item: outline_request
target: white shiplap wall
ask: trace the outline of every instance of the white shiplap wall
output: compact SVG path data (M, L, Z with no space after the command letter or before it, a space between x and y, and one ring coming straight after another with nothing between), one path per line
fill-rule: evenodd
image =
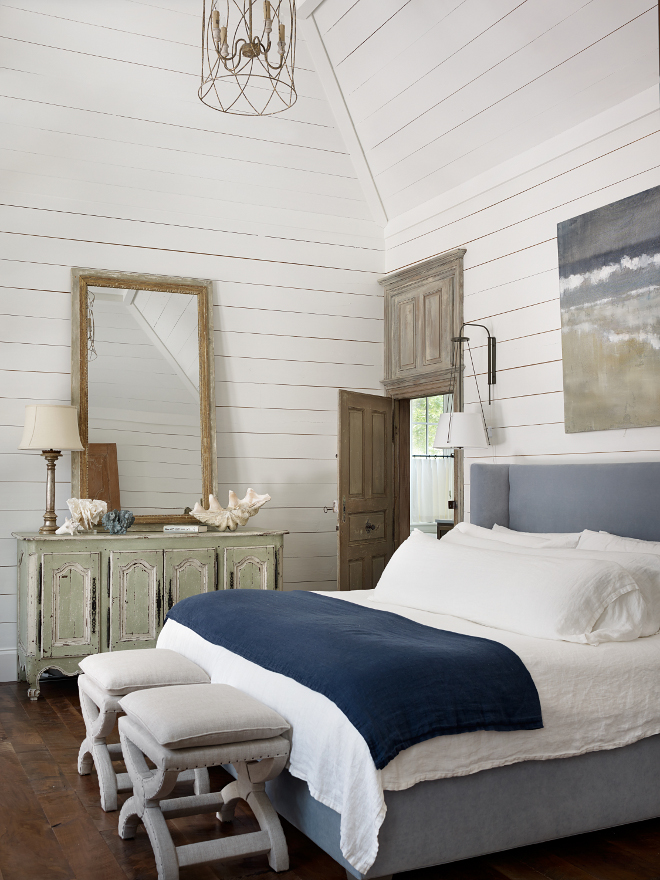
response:
M658 82L658 8L651 0L402 0L324 0L313 15L387 215L391 219L537 145L652 86Z
M507 463L660 460L660 427L571 434L564 433L556 223L660 184L660 114L657 85L499 167L437 197L431 203L392 222L386 230L388 271L454 248L466 246L464 320L484 323L498 339L496 400L486 419L495 428L492 450L469 450L466 456L466 505L469 509L469 464L475 460ZM471 331L481 396L487 395L483 331ZM465 387L466 405L477 403L473 373L467 359Z
M320 508L335 498L337 388L382 391L382 300L376 278L383 270L383 232L373 221L303 42L299 43L298 104L281 118L247 119L214 113L197 101L199 4L178 0L113 0L111 5L72 0L15 0L0 3L0 554L0 681L14 677L16 616L15 547L10 531L38 528L45 504L45 467L39 455L17 452L26 403L70 401L70 267L77 266L215 279L215 352L220 498L232 487L241 495L248 485L274 498L259 514L260 527L287 529L285 579L288 587L333 589L335 581L335 521ZM70 462L67 453L58 466L57 507L62 517L69 492Z

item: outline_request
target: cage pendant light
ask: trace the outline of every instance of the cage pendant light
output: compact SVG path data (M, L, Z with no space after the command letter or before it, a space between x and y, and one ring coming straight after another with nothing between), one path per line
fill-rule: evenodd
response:
M295 0L218 0L203 0L201 83L198 92L200 100L208 106L219 111L238 115L265 116L282 112L294 104L297 97L294 81L296 26Z

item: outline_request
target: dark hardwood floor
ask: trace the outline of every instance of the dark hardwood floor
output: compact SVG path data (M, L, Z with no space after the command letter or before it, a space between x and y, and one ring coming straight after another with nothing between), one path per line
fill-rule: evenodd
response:
M75 680L44 682L40 701L28 702L24 683L0 684L0 880L155 880L157 875L150 845L142 826L134 841L121 841L116 833L118 812L105 814L100 808L95 775L80 778L76 769L77 752L84 733ZM397 875L398 880L581 880L660 880L660 820L654 820L450 865ZM181 880L210 880L258 876L266 880L345 880L344 870L293 827L284 822L291 860L290 872L278 875L270 871L265 856L228 863L181 869ZM221 826L212 815L171 820L175 845L255 829L250 811L239 811L233 826ZM222 770L212 770L212 778L220 787L228 777Z

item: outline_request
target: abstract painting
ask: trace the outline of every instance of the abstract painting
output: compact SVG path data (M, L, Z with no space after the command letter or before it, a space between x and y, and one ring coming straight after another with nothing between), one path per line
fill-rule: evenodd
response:
M656 187L558 224L558 241L564 394L565 432L570 433L660 425L660 187Z

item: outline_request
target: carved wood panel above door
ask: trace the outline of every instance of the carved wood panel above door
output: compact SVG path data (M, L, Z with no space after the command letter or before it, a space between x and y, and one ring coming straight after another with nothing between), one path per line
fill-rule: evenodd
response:
M427 388L437 389L439 384L449 385L451 377L451 338L459 333L462 320L463 248L391 274L380 280L385 289L385 376L383 383L389 394L395 397L423 396Z

